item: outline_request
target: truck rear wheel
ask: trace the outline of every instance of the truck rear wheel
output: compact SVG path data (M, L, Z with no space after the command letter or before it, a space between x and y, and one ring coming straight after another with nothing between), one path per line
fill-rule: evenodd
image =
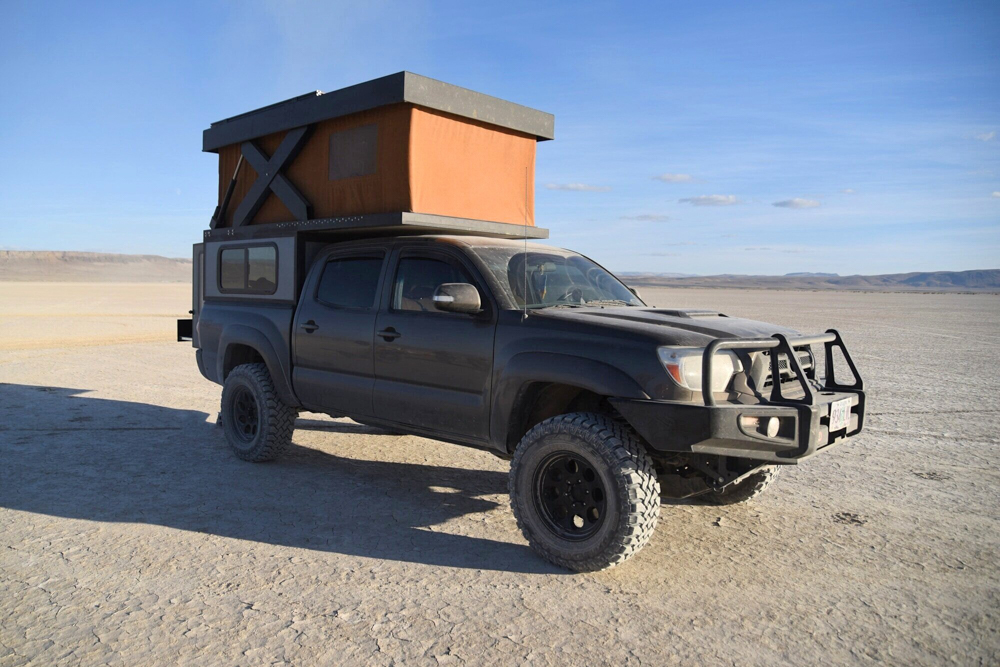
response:
M513 455L509 485L512 508L519 527L530 545L544 558L557 565L576 571L597 571L624 562L644 546L654 531L660 510L659 486L653 463L638 439L629 427L599 414L573 413L550 418L536 425L522 438Z
M277 457L291 442L297 411L283 403L278 396L266 365L261 363L239 365L232 370L226 379L222 395L221 420L226 439L237 456L244 460L255 462L269 461Z
M701 496L700 497L713 504L726 505L741 503L757 497L767 489L778 475L779 466L765 466L745 479L720 491L712 491Z

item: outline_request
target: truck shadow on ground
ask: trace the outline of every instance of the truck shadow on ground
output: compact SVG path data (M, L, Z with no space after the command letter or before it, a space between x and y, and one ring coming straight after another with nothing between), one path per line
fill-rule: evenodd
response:
M107 522L139 522L269 544L432 565L532 573L562 573L536 556L527 546L454 532L467 527L448 522L460 517L487 512L501 505L495 496L506 493L507 475L502 472L370 460L340 456L294 444L280 460L265 464L249 464L233 457L222 435L205 413L138 403L87 397L85 391L70 388L0 384L0 507L61 517ZM317 421L326 430L351 429L351 425ZM358 426L358 433L378 432L370 427Z

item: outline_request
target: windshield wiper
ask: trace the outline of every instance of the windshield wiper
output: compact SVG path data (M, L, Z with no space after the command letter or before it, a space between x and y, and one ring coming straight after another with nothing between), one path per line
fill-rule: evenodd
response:
M628 302L624 300L616 299L605 299L603 300L594 300L586 301L585 305L611 306L615 305L630 306L635 305Z
M528 306L528 309L568 308L581 308L589 306L637 306L640 304L634 304L618 299L609 299L605 300L592 300L581 303L559 303L538 305Z

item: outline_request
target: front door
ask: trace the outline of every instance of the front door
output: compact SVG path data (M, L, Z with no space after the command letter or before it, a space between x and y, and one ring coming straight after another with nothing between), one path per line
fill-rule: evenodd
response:
M382 248L326 256L312 271L304 287L294 324L294 385L300 399L307 408L338 415L359 416L372 416L372 394L374 383L374 366L372 342L378 310L378 298L386 253Z
M497 307L470 266L456 254L442 250L405 248L396 252L390 275L393 279L382 289L386 297L377 319L374 344L376 376L374 406L376 417L442 433L485 441L489 435L489 407ZM437 310L432 299L435 289L442 283L472 283L479 290L484 309L480 314L456 314Z

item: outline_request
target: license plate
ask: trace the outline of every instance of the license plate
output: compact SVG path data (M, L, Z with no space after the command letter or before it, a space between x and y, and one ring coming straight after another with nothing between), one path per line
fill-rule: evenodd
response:
M851 399L847 398L831 403L830 410L830 420L829 431L833 432L845 429L849 426L851 413Z

